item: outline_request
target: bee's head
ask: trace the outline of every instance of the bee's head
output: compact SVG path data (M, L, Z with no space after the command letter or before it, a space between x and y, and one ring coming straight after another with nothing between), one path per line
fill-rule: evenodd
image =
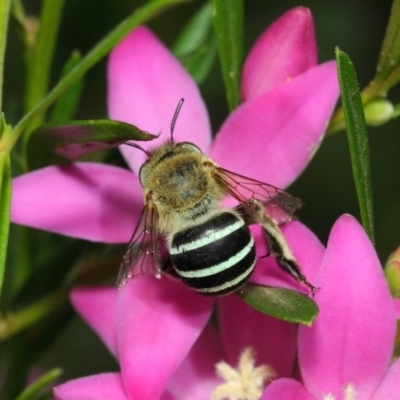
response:
M162 163L164 160L175 157L181 154L202 154L202 150L194 144L189 142L185 142L175 143L170 140L163 144L152 151L149 155L148 159L141 167L139 171L139 178L142 186L145 187L149 173Z

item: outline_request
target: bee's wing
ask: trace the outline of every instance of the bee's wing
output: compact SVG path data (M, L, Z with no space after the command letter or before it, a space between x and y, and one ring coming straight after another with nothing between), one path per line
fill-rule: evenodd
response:
M117 281L117 285L120 289L130 278L151 274L157 276L161 275L161 261L159 245L158 213L157 208L150 200L144 207L138 223L130 241L119 270Z
M251 199L255 199L263 203L267 215L279 224L284 224L288 222L292 219L294 212L302 206L302 201L282 190L271 185L240 175L219 167L213 171L214 178L227 194L238 200L244 207Z

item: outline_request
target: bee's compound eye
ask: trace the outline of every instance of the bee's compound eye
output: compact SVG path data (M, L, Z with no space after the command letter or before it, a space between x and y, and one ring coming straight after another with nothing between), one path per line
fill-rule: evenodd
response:
M142 164L139 170L139 179L142 186L143 188L145 185L145 183L147 179L148 173L148 161L146 161L146 162Z
M192 152L200 154L202 154L202 152L200 148L194 144L190 142L181 142L176 145L178 147L183 147L189 151Z

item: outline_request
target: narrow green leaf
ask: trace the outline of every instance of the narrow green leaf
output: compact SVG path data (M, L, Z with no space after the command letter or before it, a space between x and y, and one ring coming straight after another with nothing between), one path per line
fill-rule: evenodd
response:
M212 27L212 22L211 3L206 3L185 26L175 44L172 50L174 54L180 61L189 73L196 81L197 83L201 83L207 76L215 59L216 51L215 40Z
M52 89L42 101L31 109L15 126L13 130L12 140L8 145L7 151L10 151L21 134L30 124L35 117L41 114L73 84L83 76L85 72L95 65L99 61L134 28L144 23L169 7L191 1L189 0L154 0L148 2L129 16L117 26L96 45L92 49L87 55L83 57L80 63Z
M37 103L43 99L47 91L50 78L50 71L54 54L55 45L59 29L63 7L65 0L43 0L40 18L38 34L31 53L28 53L27 86L25 104L25 110L29 112ZM40 124L40 120L36 123Z
M32 156L30 161L34 163L44 159L53 163L67 160L72 161L94 152L107 149L114 148L130 140L141 141L147 141L152 140L158 137L140 129L133 125L118 121L105 119L103 120L93 120L71 121L63 125L53 124L46 124L37 129L33 134L30 143L29 152Z
M362 224L372 242L374 242L374 227L373 204L371 181L370 152L367 132L363 108L358 84L355 71L352 62L346 54L338 49L336 49L336 57L341 95L342 106L345 120L353 173L359 204Z
M2 174L0 181L0 254L0 294L1 292L4 277L8 243L10 222L11 187L11 171L9 155L0 155L0 170Z
M21 27L24 27L25 12L24 7L21 1L22 0L12 0L11 3L11 14Z
M392 7L387 28L380 52L380 57L378 62L376 75L374 79L381 84L386 81L394 70L397 69L397 80L400 79L400 72L399 68L400 60L400 0L393 0ZM394 79L390 78L390 82Z
M244 11L243 0L212 0L213 10L213 19L218 51L221 64L224 81L227 94L228 106L231 111L237 107L240 103L240 77L243 55L243 25Z
M55 103L48 122L56 123L54 122L63 122L71 120L73 118L80 99L83 87L83 78L81 78L66 91ZM69 58L66 63L62 71L60 81L67 75L78 65L82 58L81 54L77 51L74 51Z
M37 380L22 392L15 400L36 400L41 391L59 377L60 377L63 372L63 370L59 368L54 368L43 375Z
M263 313L288 322L299 323L311 326L319 311L318 307L314 300L299 292L283 288L261 286L251 283L247 283L242 289L236 292L244 301L254 308Z

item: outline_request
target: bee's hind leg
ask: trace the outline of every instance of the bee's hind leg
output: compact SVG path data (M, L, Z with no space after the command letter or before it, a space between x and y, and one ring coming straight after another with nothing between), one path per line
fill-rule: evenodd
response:
M257 223L261 226L263 234L268 250L268 254L262 257L270 256L274 257L281 268L292 276L298 281L310 288L313 297L317 288L308 282L306 277L302 273L298 264L288 245L286 240L277 222L270 218L265 214L263 205L256 200L252 200L244 206L242 205L236 207L236 211L241 215L247 224Z
M312 284L308 282L306 277L302 273L299 266L288 245L282 233L277 224L271 220L266 223L266 221L261 225L264 237L269 250L270 255L274 257L280 267L294 277L298 281L310 288L313 296L314 296L316 289Z

